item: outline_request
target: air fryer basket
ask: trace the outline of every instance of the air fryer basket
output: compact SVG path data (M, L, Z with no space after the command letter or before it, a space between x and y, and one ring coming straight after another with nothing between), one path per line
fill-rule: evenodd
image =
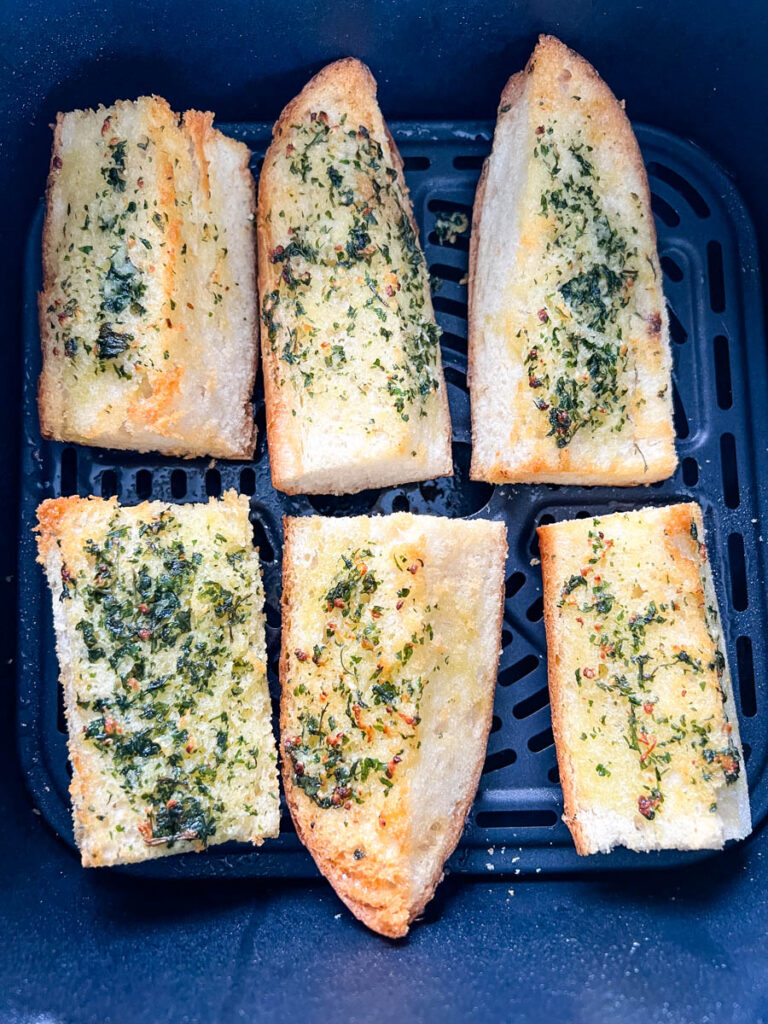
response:
M547 485L494 487L468 480L470 434L466 368L468 232L451 242L439 240L433 228L440 213L471 212L475 186L493 131L487 123L393 124L435 288L434 305L443 330L442 349L453 422L454 478L369 492L346 498L286 497L270 487L261 380L257 385L258 450L252 463L186 461L43 442L35 409L40 357L36 310L43 208L39 209L27 245L20 583L20 746L23 766L38 808L63 841L74 845L68 800L69 769L48 596L31 533L40 499L65 494L116 494L128 505L147 498L194 502L232 487L250 496L255 537L263 562L267 608L270 687L276 697L282 515L384 513L395 511L504 519L509 539L503 643L491 737L478 795L450 870L471 873L558 873L686 863L707 854L615 852L608 857L577 858L564 824L549 711L536 525L559 519L691 499L703 507L740 717L755 824L768 810L768 732L760 720L768 695L764 623L767 619L763 538L767 526L768 430L759 385L766 377L757 258L752 226L731 181L694 145L647 126L636 128L648 169L670 316L674 364L674 413L680 464L673 479L647 488L584 488ZM231 845L118 870L153 877L310 876L317 873L284 813L280 837L259 848ZM237 124L221 127L252 147L256 175L271 133L265 124Z

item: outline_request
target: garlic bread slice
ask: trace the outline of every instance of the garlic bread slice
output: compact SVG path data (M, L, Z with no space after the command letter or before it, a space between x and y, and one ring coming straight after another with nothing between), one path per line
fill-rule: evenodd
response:
M671 359L667 316L647 177L638 145L622 105L585 60L552 37L542 36L525 70L510 78L501 99L491 155L486 162L476 196L471 240L469 299L469 375L473 437L471 476L496 483L544 481L563 484L643 485L671 476L677 464L672 417Z
M230 492L205 504L170 505L158 501L125 508L112 499L70 497L44 501L38 510L39 561L44 565L52 595L55 632L73 772L71 787L75 835L85 867L142 861L233 840L257 843L279 832L279 802L276 757L267 684L263 594L258 553L253 547L247 499Z
M641 851L657 849L718 849L729 839L746 837L751 829L748 790L736 711L699 505L687 503L558 523L539 528L552 719L567 822L579 854L606 852L618 845Z
M213 129L213 114L189 110L181 118L158 96L91 109L59 114L55 125L43 240L43 288L38 302L44 364L39 383L39 412L43 437L89 445L190 456L251 458L256 442L251 400L259 350L253 224L255 193L247 147Z
M273 485L286 493L346 493L452 474L450 418L440 355L440 331L434 320L427 269L399 155L376 102L376 83L366 66L349 58L330 65L316 75L281 114L260 175L258 207L258 255L267 427Z
M447 858L456 846L479 781L490 727L501 637L506 541L505 524L483 520L465 521L402 513L384 517L285 519L283 635L280 671L282 770L287 802L299 835L338 894L357 917L374 930L391 937L403 936L433 895Z

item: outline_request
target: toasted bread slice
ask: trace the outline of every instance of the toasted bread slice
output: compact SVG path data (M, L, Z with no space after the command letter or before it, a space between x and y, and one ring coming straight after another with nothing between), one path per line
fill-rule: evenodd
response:
M75 834L84 867L130 863L233 840L260 842L279 831L279 802L276 755L267 685L263 596L258 555L253 547L247 499L230 492L205 504L169 505L158 501L125 508L112 499L70 497L45 501L38 509L39 561L44 565L52 595L57 648L69 736Z
M751 829L749 799L737 718L699 505L687 503L559 523L539 528L553 728L568 825L579 854L606 852L619 844L634 850L721 848L726 840L746 837Z
M510 79L502 95L491 156L485 163L475 202L470 258L469 372L473 434L471 477L497 483L539 481L572 484L642 485L671 476L676 466L671 397L671 362L667 317L647 179L640 151L622 106L588 63L553 37L542 36L525 70Z
M399 156L376 102L376 84L368 69L356 59L336 61L316 75L282 113L260 174L258 210L258 253L267 426L273 485L286 493L344 493L452 474L450 418L426 267Z
M44 437L85 444L189 456L251 458L255 446L255 430L251 400L256 368L258 319L253 224L255 197L247 147L212 128L213 114L188 110L181 121L162 98L143 97L135 101L58 115L55 127L43 241L44 288L38 299L44 364L39 385L40 423Z
M286 797L297 832L344 903L371 929L391 937L402 937L433 895L447 857L455 848L480 778L490 727L501 635L507 531L501 522L452 520L403 513L384 517L286 519L283 571L283 636L280 668L282 768Z

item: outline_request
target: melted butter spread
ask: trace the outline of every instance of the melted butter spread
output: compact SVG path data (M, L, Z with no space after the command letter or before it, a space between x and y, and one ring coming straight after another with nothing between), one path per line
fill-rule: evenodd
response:
M294 405L313 418L341 404L365 400L365 429L370 432L393 420L427 416L428 397L438 389L439 330L433 321L425 261L408 214L408 201L399 171L388 163L383 149L366 127L349 124L344 115L334 124L321 112L288 127L281 137L281 194L268 215L273 239L282 241L268 254L272 268L271 288L263 296L262 317L268 343L279 358L278 383L291 386Z
M527 398L529 427L535 435L551 437L557 448L565 448L579 431L608 435L631 430L636 379L635 344L650 331L658 340L662 324L660 311L645 315L636 297L656 288L651 236L640 197L632 192L620 204L610 201L609 190L623 188L614 171L579 128L559 122L542 111L532 125L533 157L524 206L528 213L520 243L521 256L511 302L522 324L512 343L525 369L518 386Z
M226 314L233 281L227 257L227 244L204 200L194 198L204 168L194 166L187 136L168 109L147 99L96 113L66 115L62 155L58 161L48 207L55 230L51 238L55 278L47 290L44 315L48 318L58 370L73 400L88 403L95 376L114 385L110 393L140 391L143 383L159 374L173 375L190 355L183 336L186 328Z
M61 602L75 644L76 664L74 727L80 730L83 742L98 753L101 769L119 785L139 819L138 830L145 844L172 846L181 841L210 842L251 814L255 833L259 812L249 804L274 770L275 757L268 726L260 574L257 554L236 526L230 533L219 515L216 521L184 523L169 508L144 521L117 508L101 529L93 531L63 563Z
M287 685L295 698L283 742L293 773L293 780L320 808L347 807L364 802L373 793L384 795L407 778L408 767L419 745L421 701L427 686L451 661L432 623L441 613L437 603L429 604L426 594L428 567L422 547L416 545L382 546L372 543L343 552L332 576L314 585L302 604L292 639L301 638L287 653L289 670Z

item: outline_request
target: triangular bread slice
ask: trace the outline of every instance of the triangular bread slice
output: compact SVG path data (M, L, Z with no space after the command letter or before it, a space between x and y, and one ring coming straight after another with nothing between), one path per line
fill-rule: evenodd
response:
M297 832L342 900L368 926L386 936L402 937L433 895L445 861L456 846L479 781L490 727L501 637L506 543L505 524L483 520L465 521L402 513L384 517L286 519L283 570L283 637L280 669L282 770L286 797Z
M671 476L676 466L672 412L671 361L666 310L647 178L639 149L624 109L592 67L554 37L542 36L525 70L510 78L501 99L491 156L486 162L476 194L471 241L469 297L469 373L473 433L471 477L497 483L543 481L564 484L645 484Z
M376 101L376 82L367 67L357 60L345 58L320 71L281 114L260 175L257 230L267 428L273 486L288 493L344 493L452 474L450 415L440 353L440 331L434 320L427 267L403 172L403 164Z
M746 837L751 829L748 789L734 698L699 505L687 503L557 523L539 528L552 719L567 822L579 854L606 852L619 845L640 851L659 849L719 849L727 840Z

